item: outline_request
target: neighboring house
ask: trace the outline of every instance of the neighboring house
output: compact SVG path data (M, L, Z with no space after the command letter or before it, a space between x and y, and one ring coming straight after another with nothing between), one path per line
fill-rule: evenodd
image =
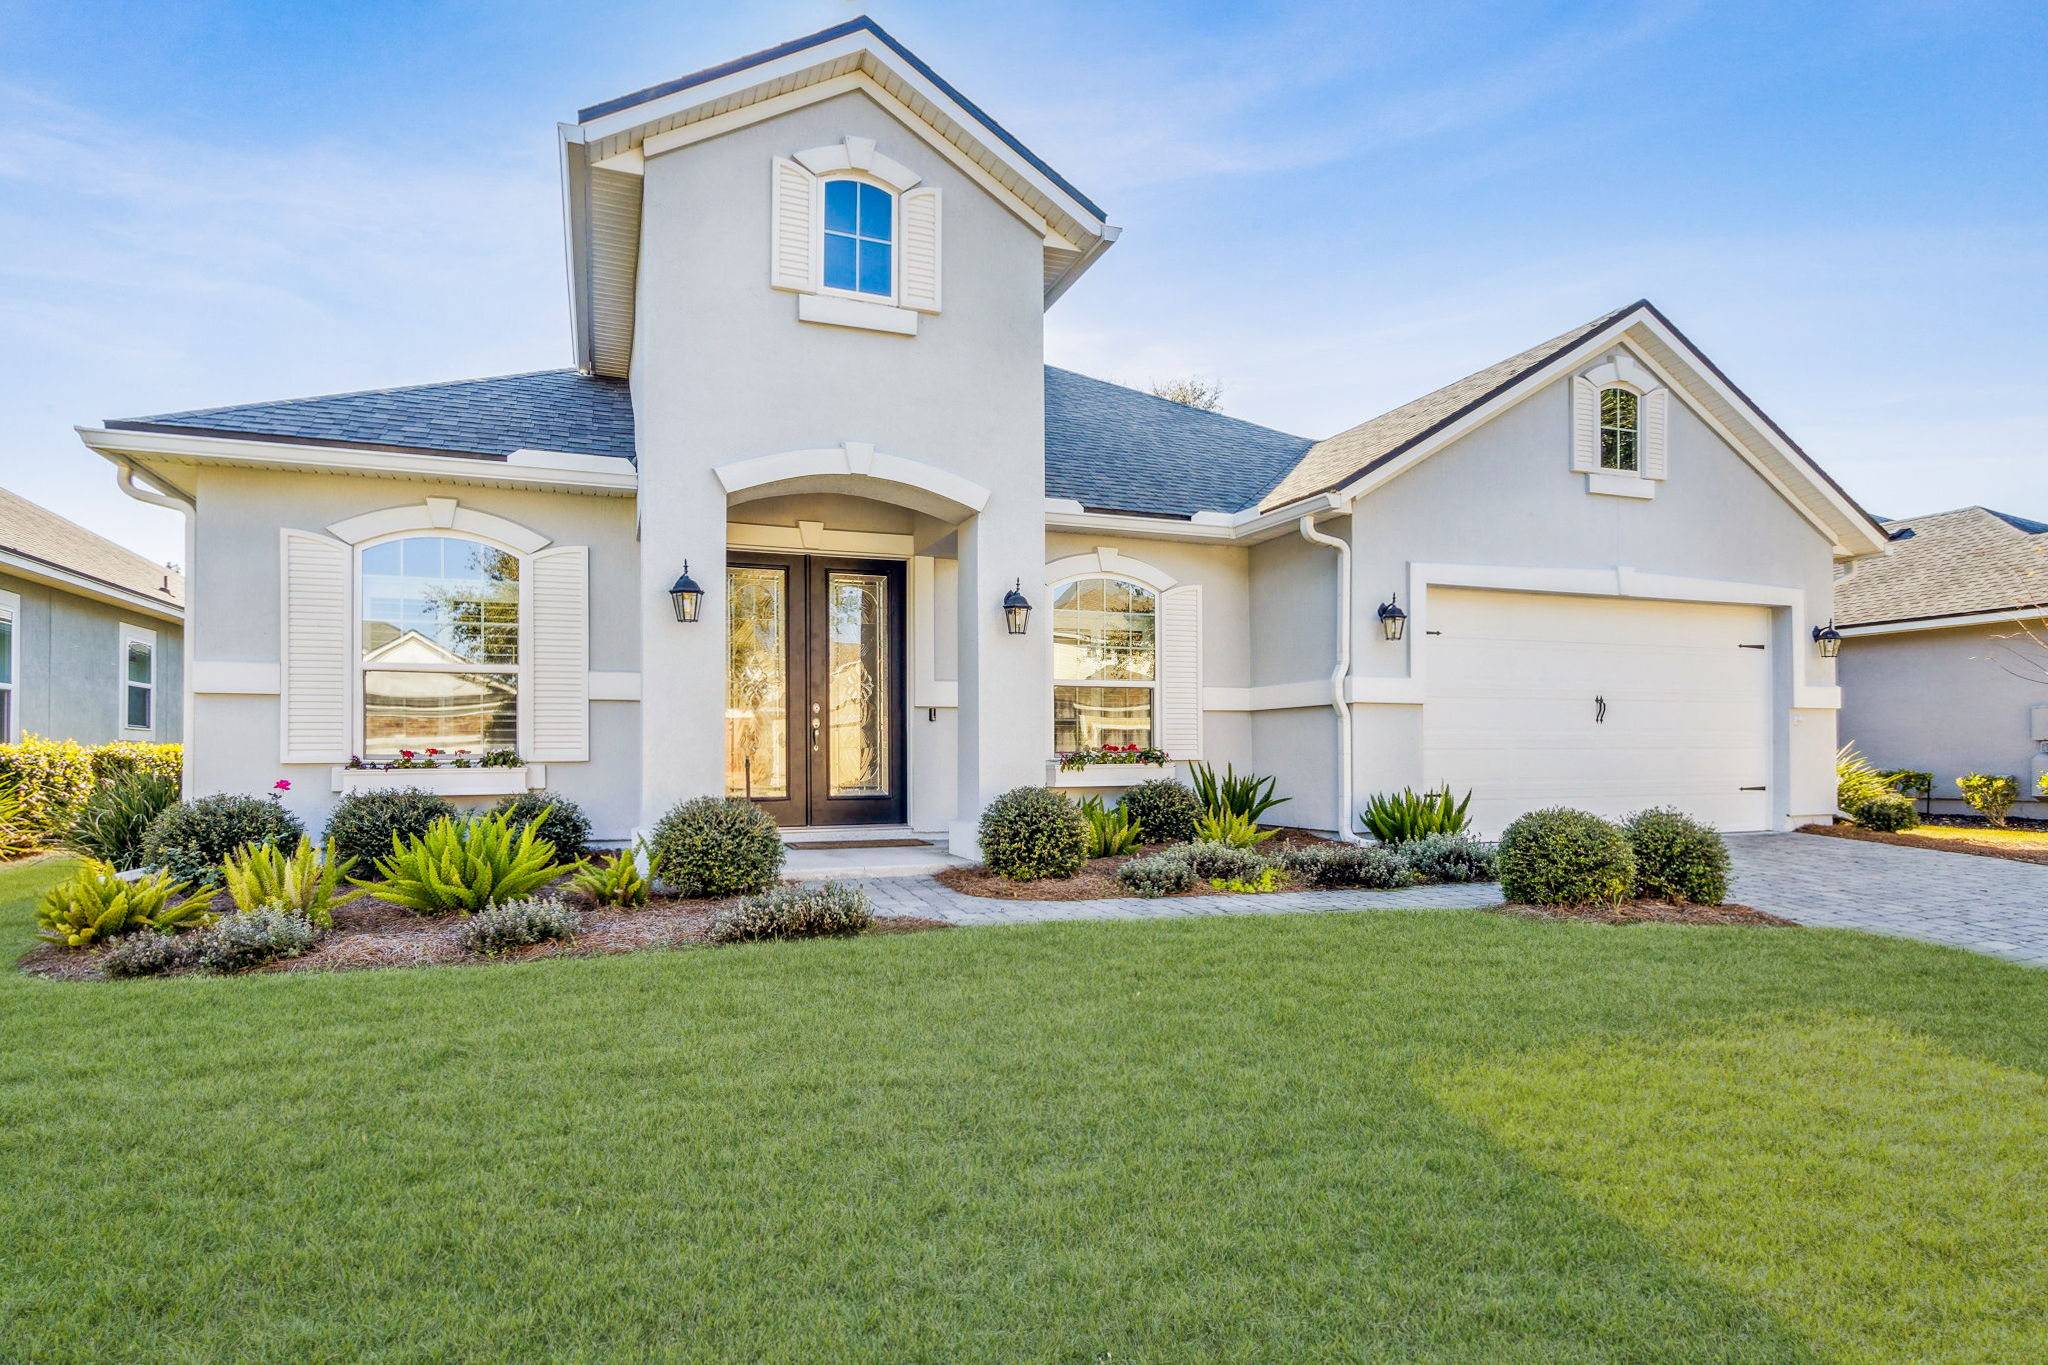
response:
M1843 639L1837 664L1844 695L1840 734L1880 767L1927 771L1935 777L1935 810L1967 814L1954 780L1972 771L2017 776L2023 798L2035 797L2040 774L2048 771L2048 551L2048 525L1981 507L1966 508L1885 523L1896 539L1888 556L1860 562L1836 585L1837 624ZM2048 817L2048 804L2026 799L2014 812L2034 818Z
M173 742L181 739L183 707L182 633L184 588L183 577L10 492L0 488L0 741L16 742L26 733L95 744L119 740Z
M1827 615L1835 562L1883 549L1883 532L1651 305L1630 304L1326 441L1306 440L1045 366L1043 314L1117 239L1102 210L880 29L864 19L584 110L562 133L576 369L115 420L81 433L133 493L195 516L192 785L261 791L288 777L292 803L313 817L341 790L395 781L343 765L408 749L514 749L527 767L395 775L472 795L541 782L585 804L603 838L620 839L699 793L751 797L787 826L910 824L970 851L984 804L1020 783L1112 791L1147 771L1053 772L1056 749L1134 743L1277 775L1293 823L1348 829L1364 793L1413 784L1471 788L1484 830L1530 808L1564 802L1610 813L1674 803L1730 829L1779 829L1830 811L1837 690L1809 634ZM684 575L703 592L697 620L670 593Z

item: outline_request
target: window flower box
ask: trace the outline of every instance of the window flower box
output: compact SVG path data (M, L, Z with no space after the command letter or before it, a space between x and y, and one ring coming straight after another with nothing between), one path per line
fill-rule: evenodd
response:
M1076 768L1063 768L1056 760L1047 763L1047 787L1058 789L1125 788L1156 779L1178 777L1178 764L1171 761L1152 763L1089 764Z
M343 794L368 790L414 787L449 797L490 797L512 795L545 786L545 764L527 764L518 766L378 768L337 766L331 769L332 791Z

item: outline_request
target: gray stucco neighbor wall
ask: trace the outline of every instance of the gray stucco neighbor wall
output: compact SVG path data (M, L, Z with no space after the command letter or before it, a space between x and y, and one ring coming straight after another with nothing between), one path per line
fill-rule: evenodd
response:
M20 596L20 607L14 630L15 726L17 734L34 734L91 745L126 739L178 742L183 738L182 627L175 622L79 596L45 585L0 573L0 591ZM155 689L153 727L147 736L125 729L125 686L121 631L123 624L155 632Z

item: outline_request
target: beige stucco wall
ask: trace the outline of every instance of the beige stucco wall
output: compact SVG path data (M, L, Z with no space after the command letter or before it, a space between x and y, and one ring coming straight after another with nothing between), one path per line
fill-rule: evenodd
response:
M1936 810L1967 812L1954 783L1958 776L1972 772L2016 775L2024 796L2034 795L2036 766L2033 707L2048 707L2048 651L2035 644L2015 623L1849 637L1844 642L1838 663L1843 689L1841 736L1879 767L1924 770L1935 775ZM2014 812L2032 818L2048 818L2048 804L2025 800Z
M193 478L198 504L193 571L189 581L192 657L202 675L207 662L277 664L281 637L280 530L290 528L319 532L343 518L442 496L529 527L560 545L590 546L590 666L594 671L637 672L639 665L637 601L641 595L632 500L313 473L208 468ZM287 803L316 831L334 802L329 765L281 765L279 696L272 694L194 694L186 775L188 794L268 790L279 777L293 782ZM601 841L628 838L637 817L638 702L591 702L591 762L547 764L548 786L583 804Z
M13 633L13 728L16 735L34 734L92 745L131 738L173 743L182 739L182 624L10 574L0 573L0 591L20 598ZM156 633L154 723L147 735L126 729L126 663L121 631L124 624Z

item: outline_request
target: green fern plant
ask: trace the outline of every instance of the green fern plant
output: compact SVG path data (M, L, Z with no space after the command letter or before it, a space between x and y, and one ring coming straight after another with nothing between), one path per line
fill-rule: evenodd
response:
M650 884L640 871L637 856L642 847L636 840L634 849L617 852L607 860L589 864L572 879L572 887L599 906L635 908L646 905L650 895Z
M1234 765L1227 766L1225 774L1219 777L1209 765L1197 761L1189 767L1189 781L1202 808L1212 814L1224 813L1241 815L1255 825L1268 810L1292 799L1273 795L1276 778L1234 774Z
M1260 829L1251 816L1235 812L1221 811L1207 813L1196 823L1196 842L1222 844L1232 848L1249 848L1273 836L1277 831Z
M1411 789L1374 795L1360 814L1362 825L1381 843L1391 847L1435 834L1461 834L1469 825L1470 791L1461 799L1454 798L1447 786L1435 791L1416 792Z
M425 915L464 914L529 895L567 871L579 869L583 864L561 864L555 845L537 834L537 822L523 823L515 836L510 826L509 811L459 821L445 816L435 821L425 832L402 843L393 835L393 854L374 863L380 881L350 878L355 885L373 891L378 898Z
M263 908L277 908L300 916L318 929L333 928L332 909L364 894L361 889L338 891L341 879L354 865L356 859L337 856L331 839L317 852L307 836L301 835L295 849L288 854L272 844L244 845L221 864L226 887L238 911L247 915Z
M1136 848L1140 842L1143 830L1142 822L1132 819L1121 807L1107 808L1099 796L1090 796L1081 800L1078 807L1088 823L1086 856L1090 859L1120 855Z
M124 881L110 863L87 857L73 877L44 893L37 914L40 937L65 947L82 948L120 936L146 930L169 933L181 928L208 926L216 918L205 910L211 898L206 892L185 896L189 883L172 881L169 874L161 871Z

